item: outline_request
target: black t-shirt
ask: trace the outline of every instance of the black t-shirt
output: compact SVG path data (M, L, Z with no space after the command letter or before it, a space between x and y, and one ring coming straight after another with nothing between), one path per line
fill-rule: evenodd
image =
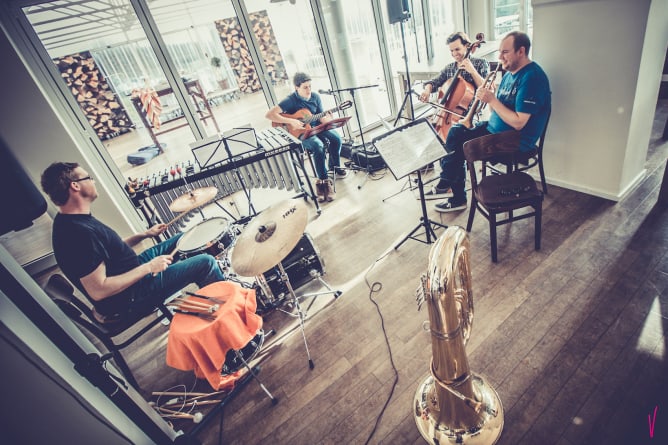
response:
M83 287L80 279L94 271L101 263L105 263L107 276L114 276L122 274L138 266L140 262L136 254L120 237L116 232L89 214L59 214L54 218L52 240L55 257L60 268L65 275L95 306L96 310L102 314L107 315L123 312L127 309L127 304L132 295L131 287L122 292L99 301L92 300Z

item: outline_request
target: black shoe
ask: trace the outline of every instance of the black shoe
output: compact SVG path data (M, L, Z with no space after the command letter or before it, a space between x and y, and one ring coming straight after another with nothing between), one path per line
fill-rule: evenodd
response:
M344 168L339 167L335 167L334 170L335 175L340 178L346 177L348 173Z
M455 203L450 199L446 200L446 201L439 203L435 205L435 210L439 212L451 212L455 211L464 210L467 208L467 202L465 201L461 203Z

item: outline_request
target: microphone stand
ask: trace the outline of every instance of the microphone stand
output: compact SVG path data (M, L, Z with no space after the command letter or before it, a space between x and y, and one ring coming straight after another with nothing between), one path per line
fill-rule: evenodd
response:
M366 172L364 180L362 184L358 185L358 189L361 189L369 175L371 173L369 157L366 148L366 144L365 142L358 109L355 98L355 91L361 89L379 87L378 83L373 85L369 85L357 87L344 88L333 90L323 91L323 93L328 94L337 93L346 91L350 93L355 110L356 122L357 120L362 146L362 150L366 159ZM352 169L356 171L363 170L358 157L357 162L357 166ZM352 163L355 163L354 158Z

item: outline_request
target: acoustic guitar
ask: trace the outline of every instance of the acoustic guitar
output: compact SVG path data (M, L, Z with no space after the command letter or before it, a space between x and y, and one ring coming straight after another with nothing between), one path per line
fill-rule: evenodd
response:
M293 114L281 113L282 116L299 120L305 124L304 128L294 130L287 124L272 122L272 127L282 127L292 135L300 140L303 134L312 128L311 123L317 121L324 116L329 113L340 110L344 110L352 106L352 101L348 100L343 102L336 107L317 114L312 114L308 109L304 108L299 110Z

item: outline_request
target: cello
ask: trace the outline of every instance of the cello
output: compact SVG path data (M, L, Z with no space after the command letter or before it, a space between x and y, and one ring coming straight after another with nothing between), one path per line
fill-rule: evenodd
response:
M464 117L475 95L475 86L465 80L462 76L464 69L459 66L455 73L438 91L438 105L434 104L439 108L438 112L433 116L432 125L444 142L447 137L450 127ZM483 33L476 34L476 41L468 44L466 53L463 59L467 59L473 51L485 42Z

